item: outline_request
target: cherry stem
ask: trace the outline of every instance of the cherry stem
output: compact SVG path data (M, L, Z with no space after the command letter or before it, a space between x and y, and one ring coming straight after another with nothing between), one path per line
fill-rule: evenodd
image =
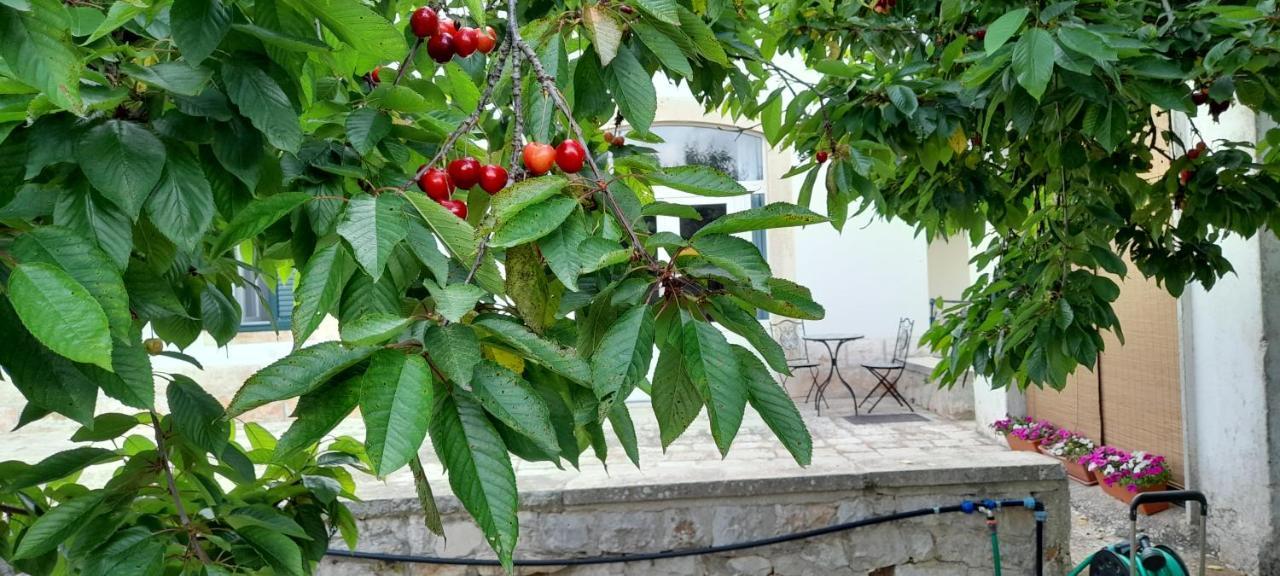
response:
M393 86L398 85L404 76L408 71L420 47L423 43L423 38L418 38L399 67L395 78L393 82Z

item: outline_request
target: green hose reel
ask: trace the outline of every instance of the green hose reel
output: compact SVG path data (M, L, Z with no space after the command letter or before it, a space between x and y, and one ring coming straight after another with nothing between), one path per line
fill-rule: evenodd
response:
M1207 499L1200 491L1165 491L1138 494L1130 503L1130 541L1108 546L1092 554L1067 575L1076 576L1089 569L1089 576L1189 576L1190 572L1185 564L1175 551L1165 545L1152 545L1147 536L1139 536L1137 530L1138 508L1143 504L1164 502L1181 503L1192 501L1200 503L1199 526L1199 576L1205 576L1206 523L1208 510Z

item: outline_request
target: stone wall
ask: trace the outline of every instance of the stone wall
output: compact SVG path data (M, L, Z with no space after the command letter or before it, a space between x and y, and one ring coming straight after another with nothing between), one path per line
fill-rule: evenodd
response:
M1049 513L1045 534L1045 574L1063 574L1070 564L1068 488L1059 468L1050 465L869 473L530 493L524 495L518 558L554 558L623 554L728 544L907 510L953 504L967 498L1022 498L1030 494L1046 502ZM518 574L597 575L780 575L873 574L877 576L940 575L987 575L993 573L989 535L982 515L948 514L893 522L800 541L718 555L569 568L523 568ZM375 500L354 506L361 528L360 549L388 553L464 557L493 557L481 535L453 498L441 498L448 541L438 538L426 531L414 500ZM1010 574L1034 574L1034 520L1028 510L1008 509L999 513L1003 570ZM328 576L381 575L472 575L501 573L495 568L451 567L329 558L318 573Z

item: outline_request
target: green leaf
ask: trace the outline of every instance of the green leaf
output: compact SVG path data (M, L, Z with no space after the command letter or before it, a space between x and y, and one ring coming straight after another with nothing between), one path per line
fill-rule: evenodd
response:
M343 288L347 283L353 271L346 252L340 243L335 243L320 249L309 258L302 270L294 294L294 304L291 326L294 350L301 347L322 322L325 316L334 311L340 299Z
M6 6L0 6L0 57L16 77L24 83L40 90L42 94L58 107L80 114L83 109L80 94L80 74L83 67L79 54L71 43L67 15L62 4L54 0L32 0L32 10L21 12Z
M149 529L141 526L134 526L117 532L107 544L95 550L81 572L82 576L110 576L122 574L128 574L140 576L159 576L164 570L164 561L165 541L159 536L154 535Z
M307 540L311 539L303 528L294 520L268 505L260 504L256 505L240 507L225 516L227 523L238 530L246 526L255 526L266 528L289 537Z
M391 132L392 123L389 115L377 109L367 107L353 111L348 117L346 123L347 136L353 147L364 157L374 150L378 143Z
M318 20L343 42L351 46L363 55L383 61L397 61L403 58L407 50L403 34L390 22L363 4L341 0L289 0L287 3L309 16Z
M987 26L984 41L984 49L987 54L992 54L1006 43L1021 27L1029 11L1027 8L1019 8L1006 13Z
M72 442L99 442L117 438L140 424L135 416L117 413L106 413L94 417L92 426L81 426L71 437Z
M94 514L104 498L104 492L96 490L67 501L43 514L29 527L13 552L13 559L18 560L36 557L55 549L81 529Z
M9 279L8 295L21 321L37 339L55 353L73 361L96 365L111 371L112 343L106 314L86 289L65 272L50 264L35 262L20 265L14 269Z
M166 147L166 161L160 178L145 204L147 214L154 225L163 235L184 251L191 252L198 246L211 225L216 208L211 188L197 159L185 145L172 143Z
M657 106L656 90L651 77L637 58L630 47L623 47L613 59L604 69L604 78L609 90L622 114L632 127L643 132L648 132L655 117Z
M694 238L711 234L733 234L743 232L814 224L828 221L826 217L799 206L784 202L776 202L767 205L725 215L707 224L694 233Z
M569 183L564 177L556 175L546 175L524 180L500 191L492 198L491 209L496 225L500 226L528 207L537 204L557 195Z
M678 6L676 0L636 0L634 3L640 10L652 17L677 26L680 24Z
M442 288L437 287L432 283L427 283L428 288L436 303L436 311L451 322L458 322L465 315L473 310L476 304L487 293L481 288L472 284L452 284Z
M1074 26L1060 26L1057 31L1057 36L1062 45L1074 51L1085 55L1100 63L1117 60L1118 56L1116 50L1109 45L1103 37L1085 28Z
M463 219L458 218L437 203L418 192L408 191L403 194L415 208L457 261L468 268L474 263L478 242L478 238L474 228ZM502 294L503 282L492 259L487 257L477 273L476 280L479 285L491 293Z
M121 341L128 341L132 322L129 309L129 297L118 270L108 255L95 246L92 242L66 228L51 225L36 227L16 239L12 246L12 251L21 262L30 263L38 262L58 266L88 291L98 303L106 315L112 336Z
M122 120L108 120L88 131L77 146L77 156L81 169L95 189L129 215L135 221L145 201L160 179L166 159L165 146L151 131L139 124Z
M740 279L747 280L758 289L763 289L771 274L770 268L756 246L751 242L738 237L721 234L714 234L699 237L693 240L692 245L700 257Z
M578 248L588 236L584 214L575 210L555 230L538 240L538 246L548 266L555 275L569 290L578 291L577 279L583 267Z
M729 344L721 332L711 324L686 317L683 321L682 344L685 365L688 370L689 378L697 389L708 410L713 438L721 454L726 456L730 446L741 424L747 400L747 389L742 377L738 362Z
M785 352L764 328L754 314L744 309L727 296L717 296L712 298L713 305L708 310L716 322L742 337L760 353L774 371L783 374L790 374Z
M803 419L789 395L773 378L768 370L752 352L740 346L733 345L733 351L738 360L741 374L746 384L749 403L761 416L769 427L801 466L809 466L812 456L812 439Z
M227 444L230 433L229 424L224 418L224 412L220 403L193 380L180 374L172 374L172 380L167 389L167 398L174 430L191 444L215 455L220 454Z
M366 430L365 446L375 475L384 477L407 464L416 454L427 434L430 412L433 405L433 391L431 371L424 359L418 355L412 355L396 350L385 349L377 352L370 358L370 365L361 381L360 408Z
M580 384L589 385L590 379L590 367L572 350L561 347L536 335L525 326L493 314L483 314L476 318L473 325L481 328L491 336L509 346L522 356Z
M592 46L594 46L602 65L607 65L616 58L622 39L623 26L612 11L602 6L592 4L582 7L582 19L584 26L590 37Z
M6 490L15 491L59 480L81 471L88 467L118 459L117 454L111 450L94 447L79 447L50 455L39 462L19 471L0 483Z
M769 289L766 293L742 286L728 286L729 292L758 308L787 317L809 320L821 320L826 314L822 306L813 301L809 290L801 286L780 278L770 278L767 283Z
M23 327L9 300L0 298L0 333L5 335L4 345L0 347L0 363L10 377L10 381L28 401L45 410L56 412L84 425L92 425L95 406L98 394L97 385L79 370L89 366L76 364L46 349Z
M897 84L889 86L886 90L887 95L894 106L904 115L909 117L913 115L918 108L918 101L916 95L912 89L906 86Z
M178 47L184 60L193 65L198 65L212 54L228 31L231 24L231 12L218 0L174 0L170 12L170 26L174 44Z
M1052 37L1046 30L1039 28L1032 28L1023 35L1014 47L1012 64L1019 84L1037 101L1042 97L1052 77L1055 57L1055 45Z
M726 197L737 196L749 193L747 189L731 177L712 167L700 165L688 165L668 168L646 175L655 184L696 195L712 197Z
M265 404L302 395L313 391L344 370L369 357L377 349L372 347L345 348L335 342L326 342L298 350L264 368L248 378L233 398L227 409L227 416L233 418Z
M228 60L223 63L222 76L228 96L238 109L266 138L269 143L282 150L296 153L303 142L299 117L285 93L272 77L260 68L242 61Z
M301 551L296 543L292 539L276 530L255 525L244 525L236 529L236 533L246 541L252 548L256 550L276 574L291 576L305 576L306 572L303 561Z
M559 455L560 447L552 423L549 409L539 393L515 373L494 362L485 360L475 366L471 382L472 390L478 403L490 414L513 430L527 437L550 455Z
M631 418L630 413L625 402L616 402L609 408L608 419L613 429L630 461L639 469L640 464L639 449L634 423Z
M698 390L691 379L685 363L682 344L682 333L678 326L672 332L668 343L659 343L659 354L654 373L651 391L651 403L659 428L661 442L664 450L688 428L702 410L703 402Z
M515 476L506 447L497 431L488 420L482 407L464 390L455 387L450 394L440 384L436 391L436 401L431 420L430 432L434 448L447 469L449 482L453 492L480 527L486 539L508 571L512 570L512 556L518 535L517 505L518 501Z
M406 242L410 250L417 258L431 273L437 282L447 282L449 273L449 258L440 249L435 238L423 222L417 219L409 219L407 230Z
M655 332L653 312L648 305L632 307L610 325L592 354L591 362L592 374L591 383L596 396L604 405L603 410L607 410L610 402L626 400L616 397L620 391L632 389L636 383L645 378L650 366L654 344Z
M304 192L288 192L256 199L238 212L215 242L210 252L212 256L220 256L231 248L258 235L288 213L310 200L311 196Z
M280 31L253 24L233 23L231 27L237 31L250 35L269 45L293 51L318 52L327 52L331 50L330 46L319 39L293 35Z
M214 284L206 284L200 295L201 323L204 328L214 339L215 343L220 347L226 346L238 332L242 317L242 311L238 301L233 299L231 295Z
M578 203L575 199L565 196L556 196L541 202L530 206L511 218L494 232L490 244L495 247L506 248L538 240L557 230L577 207Z
M407 221L402 209L400 197L390 194L375 196L364 194L351 198L347 205L343 220L338 224L337 231L347 242L351 248L356 260L370 277L376 280L380 278L392 251L407 235Z
M701 215L693 206L661 201L656 201L642 206L642 216L667 216L697 221L702 219Z
M659 60L666 67L687 78L693 77L693 72L688 60L679 46L669 37L656 27L640 20L631 23L630 27L645 45Z
M186 61L173 61L156 64L147 68L127 63L121 65L121 70L133 78L176 94L188 96L199 96L208 84L212 76L212 71L202 67L194 67Z
M112 363L113 373L96 366L84 365L77 365L76 369L110 397L118 400L128 406L148 410L154 407L155 386L150 357L136 337L125 342L115 341L112 352Z
M425 333L423 342L425 348L430 355L433 363L450 381L469 387L475 366L482 360L480 344L474 329L470 326L456 323L443 326L433 324Z
M124 2L116 2L111 4L104 19L84 42L85 46L91 44L129 22L142 12L144 8L136 5Z
M414 320L410 318L405 318L392 314L376 312L361 316L350 322L340 325L340 331L341 339L345 344L361 346L382 344L403 332Z
M320 440L348 416L359 404L361 389L361 377L353 377L321 388L300 398L293 415L295 419L288 429L280 438L274 450L273 460L279 462L306 449Z
M683 6L679 6L678 10L680 23L679 28L688 35L696 46L699 55L703 58L726 68L732 67L728 57L721 44L721 41L701 17Z

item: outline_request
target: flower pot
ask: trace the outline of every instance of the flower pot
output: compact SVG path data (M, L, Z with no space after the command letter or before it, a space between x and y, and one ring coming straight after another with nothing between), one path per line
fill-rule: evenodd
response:
M1167 490L1167 485L1163 484L1155 486L1142 488L1138 488L1137 492L1132 492L1126 487L1118 483L1113 485L1108 485L1105 482L1101 483L1103 491L1127 505L1131 502L1135 495L1139 493L1150 492L1157 492ZM1145 504L1140 505L1138 511L1144 515L1152 515L1166 510L1171 506L1169 502Z
M1039 440L1025 440L1017 437L1011 434L1006 434L1005 437L1010 448L1015 451L1027 451L1034 452L1038 451Z
M1039 449L1041 453L1059 460L1063 465L1069 477L1085 486L1091 486L1097 484L1098 480L1093 472L1083 465L1078 462L1078 457L1060 457L1050 453L1042 445Z

